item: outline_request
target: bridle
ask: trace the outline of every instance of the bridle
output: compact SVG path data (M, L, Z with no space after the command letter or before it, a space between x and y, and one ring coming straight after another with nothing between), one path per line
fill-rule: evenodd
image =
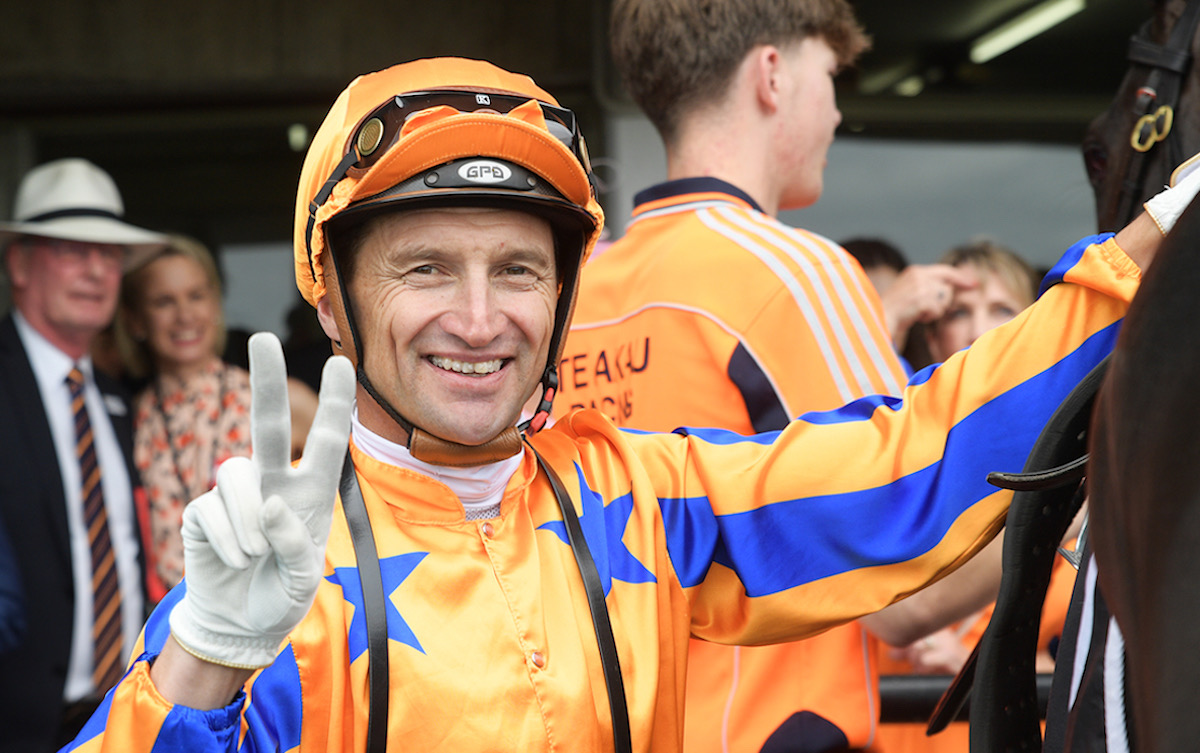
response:
M1110 361L1106 358L1082 380L1051 417L1031 451L1023 473L990 473L989 483L1015 491L1007 517L1003 559L1004 575L989 626L973 652L936 707L926 732L933 735L958 716L970 695L970 749L976 753L1043 750L1034 661L1041 612L1059 542L1084 501L1087 445L1093 403ZM1200 0L1189 0L1163 46L1150 40L1150 20L1129 40L1128 61L1150 69L1135 96L1133 112L1138 117L1128 139L1133 152L1121 186L1117 227L1127 224L1139 209L1151 154L1157 145L1165 143L1167 164L1173 167L1184 160L1180 136L1172 128L1182 83L1192 65L1191 42L1200 23Z
M1200 0L1189 0L1164 44L1158 44L1150 39L1151 21L1147 21L1130 40L1127 58L1133 65L1149 68L1144 84L1137 90L1132 110L1138 117L1130 134L1130 147L1133 151L1122 182L1115 225L1119 228L1131 221L1141 205L1148 166L1156 145L1166 143L1168 169L1179 164L1189 155L1183 154L1179 136L1172 128L1181 88L1192 64L1191 43L1200 20Z

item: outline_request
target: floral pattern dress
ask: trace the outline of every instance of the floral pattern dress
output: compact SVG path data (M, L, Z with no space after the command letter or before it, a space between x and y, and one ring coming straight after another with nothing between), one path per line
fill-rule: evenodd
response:
M146 537L148 588L152 600L157 601L183 577L183 548L180 534L183 509L193 499L212 488L217 466L230 457L251 455L249 373L238 367L215 360L201 372L184 379L159 374L136 398L134 457L145 491L148 514Z

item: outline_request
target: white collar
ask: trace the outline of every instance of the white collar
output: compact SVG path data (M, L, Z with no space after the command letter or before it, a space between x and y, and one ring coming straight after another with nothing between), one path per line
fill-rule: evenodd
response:
M413 471L439 481L447 486L456 494L466 510L482 509L499 504L509 480L521 465L524 449L514 456L495 462L479 466L457 467L434 465L413 457L407 448L382 437L360 423L357 407L352 414L352 435L355 445L366 454L376 460Z
M72 369L78 366L85 376L85 382L92 382L92 363L89 355L85 355L77 361L73 359L54 345L28 322L19 311L14 309L13 314L14 323L27 355L42 394L55 394L54 390L62 388L68 375Z

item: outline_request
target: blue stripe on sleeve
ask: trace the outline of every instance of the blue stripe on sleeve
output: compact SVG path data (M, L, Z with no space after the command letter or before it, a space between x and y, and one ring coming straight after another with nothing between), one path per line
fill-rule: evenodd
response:
M151 753L171 753L175 751L221 752L234 750L240 731L240 711L245 698L244 693L240 691L231 704L220 709L204 711L177 705L168 712Z
M869 419L879 407L885 407L893 411L898 410L903 406L903 399L899 397L880 395L869 395L853 401L835 410L823 411L813 411L802 414L799 419L811 424L832 424ZM678 433L700 438L710 444L732 444L744 441L750 441L760 444L771 444L778 435L777 431L767 432L749 437L725 430L684 427L674 430ZM941 364L934 364L915 373L910 379L909 384L915 386L928 381L935 367Z
M750 443L764 445L771 445L779 435L779 431L771 431L760 434L744 435L730 430L711 428L687 427L680 427L671 432L681 435L695 437L702 440L708 444L717 445L729 445L743 443Z
M249 729L242 751L269 750L289 751L299 746L303 713L301 686L298 667L293 648L289 642L270 666L264 669L255 680L250 691L250 701L247 707L246 718ZM271 743L264 747L264 741Z
M1083 238L1069 248L1045 276L1038 291L1038 298L1052 286L1061 282L1067 271L1077 264L1089 245L1100 244L1113 237L1115 233L1107 232Z
M928 381L940 363L934 363L919 370L910 376L908 382L908 386L917 386L923 384Z
M1118 322L1096 333L1068 357L964 417L948 434L943 460L882 487L834 495L788 500L750 511L715 517L707 498L660 500L671 560L684 588L702 582L711 561L727 564L738 574L750 596L767 595L859 568L908 561L934 548L963 511L997 490L986 482L987 472L1021 470L1031 447L1055 408L1081 378L1111 349L1120 327Z
M157 655L161 652L170 633L169 618L170 613L186 593L186 582L182 581L169 591L153 610L144 627L144 648L147 655Z
M828 411L813 411L801 415L799 420L813 424L832 424L864 420L868 420L879 407L885 407L894 411L902 408L903 402L902 398L880 395L872 395L855 400L840 408Z
M707 498L660 498L659 503L665 531L668 554L680 583L685 588L697 585L706 578L717 545L719 533L715 517Z

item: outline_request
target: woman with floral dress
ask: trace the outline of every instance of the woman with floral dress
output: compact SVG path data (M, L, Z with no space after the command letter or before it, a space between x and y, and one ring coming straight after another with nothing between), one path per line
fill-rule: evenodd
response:
M229 457L250 455L250 389L247 371L221 360L226 340L220 279L213 257L202 244L182 236L172 236L169 246L133 267L124 276L115 334L125 368L131 376L149 380L135 400L134 458L146 494L138 514L143 514L149 595L155 603L183 576L183 550L179 529L185 504L213 486L217 466ZM289 390L292 405L293 435L303 442L317 399L310 387L290 379ZM294 456L300 448L293 443Z

